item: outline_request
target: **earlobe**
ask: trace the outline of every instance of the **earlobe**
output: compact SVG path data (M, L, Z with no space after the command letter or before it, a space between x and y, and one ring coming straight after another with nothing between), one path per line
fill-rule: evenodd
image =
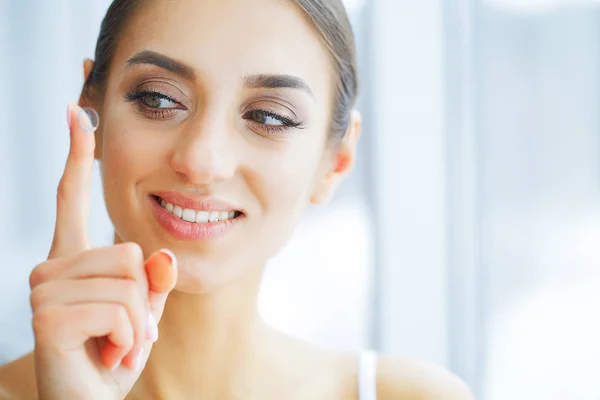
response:
M356 156L356 146L360 136L362 123L361 119L361 115L359 111L353 110L351 114L350 122L344 137L343 142L338 151L335 157L335 164L334 168L330 173L339 180L346 176L353 168Z
M337 158L335 169L334 168L333 173L342 173L350 169L351 167L351 158L346 154L338 153Z

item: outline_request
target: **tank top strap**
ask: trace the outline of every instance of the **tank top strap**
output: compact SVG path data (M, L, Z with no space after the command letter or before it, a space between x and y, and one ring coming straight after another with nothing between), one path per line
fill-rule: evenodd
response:
M360 356L359 363L358 378L359 400L376 400L377 396L377 353L372 350L362 351Z

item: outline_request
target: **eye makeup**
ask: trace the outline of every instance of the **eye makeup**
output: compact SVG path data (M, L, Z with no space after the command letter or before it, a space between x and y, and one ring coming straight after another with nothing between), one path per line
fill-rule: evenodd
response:
M126 93L125 100L129 102L134 103L140 113L152 119L170 119L175 116L177 110L184 109L178 101L166 94L156 90L145 90L144 89Z
M272 101L259 101L250 104L242 113L242 117L246 122L247 126L252 130L260 134L272 137L282 137L292 133L295 130L304 129L304 124L291 110Z
M142 75L133 81L124 95L124 100L134 106L137 113L146 118L157 122L173 120L183 113L193 109L193 102L175 83L172 78L162 78L156 77L146 78ZM295 111L293 105L288 96L269 93L256 93L240 109L241 118L249 130L259 135L271 138L282 138L290 136L294 131L304 129L304 124Z

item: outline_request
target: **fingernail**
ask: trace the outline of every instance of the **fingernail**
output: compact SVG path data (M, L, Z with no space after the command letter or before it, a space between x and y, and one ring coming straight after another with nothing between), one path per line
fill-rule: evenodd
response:
M98 128L99 122L99 115L93 108L85 107L79 111L78 117L78 121L81 127L84 131L89 133L94 131Z
M71 129L71 107L70 102L67 106L67 121L69 129Z
M121 362L121 360L119 359L117 359L113 366L110 369L111 372L113 372L120 366Z
M154 343L158 340L158 328L157 323L151 311L148 315L147 322L147 332L146 337Z
M177 268L177 260L175 254L171 251L167 249L164 248L159 251L167 255L171 260L172 265L176 268Z
M135 372L140 372L142 367L142 360L144 348L141 348L135 358L135 362L134 367Z

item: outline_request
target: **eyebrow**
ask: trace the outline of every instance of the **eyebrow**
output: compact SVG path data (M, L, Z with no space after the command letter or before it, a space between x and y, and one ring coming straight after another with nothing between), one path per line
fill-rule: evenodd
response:
M148 64L156 66L176 74L188 80L192 81L196 79L196 75L193 69L181 62L156 52L152 51L143 51L138 53L127 61L127 67L134 65L144 64Z
M195 81L197 76L193 69L180 61L174 59L154 51L146 50L136 54L127 61L127 68L133 65L148 64L153 65L171 72L184 78L191 81ZM315 99L314 94L309 85L302 79L298 77L290 75L264 74L260 74L245 77L244 86L250 89L259 89L263 88L274 89L288 88L301 90L305 92Z
M305 81L298 77L290 75L269 75L262 74L245 77L245 87L252 89L268 88L272 89L287 88L302 90L308 94L314 99L314 95L309 85Z

